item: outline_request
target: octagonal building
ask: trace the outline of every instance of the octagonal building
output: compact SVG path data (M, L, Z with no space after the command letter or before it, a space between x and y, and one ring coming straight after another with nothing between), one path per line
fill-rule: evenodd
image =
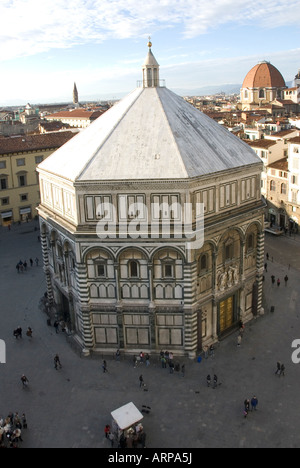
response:
M210 345L237 328L240 321L246 322L261 311L264 243L264 209L260 191L262 163L250 147L161 84L158 64L148 43L149 49L144 65L141 85L43 162L39 167L41 202L39 209L44 265L49 301L56 305L58 316L67 322L75 340L85 352L111 353L119 349L125 353L158 352L162 349L193 357L206 345Z

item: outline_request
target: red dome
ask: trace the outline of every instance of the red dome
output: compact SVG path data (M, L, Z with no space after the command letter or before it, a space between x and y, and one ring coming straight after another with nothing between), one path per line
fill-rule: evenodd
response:
M268 62L260 62L249 71L244 80L242 87L245 88L281 88L286 87L285 82L281 74L278 69Z

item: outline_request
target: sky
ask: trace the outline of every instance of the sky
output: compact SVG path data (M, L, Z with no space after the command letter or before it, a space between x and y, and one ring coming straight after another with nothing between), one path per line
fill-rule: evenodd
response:
M241 84L249 70L260 61L267 60L277 67L287 82L292 80L300 68L300 4L298 0L209 0L0 0L0 107L30 102L30 104L72 101L73 86L76 81L80 100L99 99L114 99L131 92L142 78L142 65L148 53L148 39L151 35L152 51L160 66L160 77L169 89L184 95L207 86L234 84Z

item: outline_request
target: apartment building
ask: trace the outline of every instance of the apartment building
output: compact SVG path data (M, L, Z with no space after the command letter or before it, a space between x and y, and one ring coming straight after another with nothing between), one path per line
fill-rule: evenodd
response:
M36 167L51 154L74 136L74 132L61 132L42 135L19 136L0 139L0 225L7 226L17 222L26 222L38 215L36 209L40 202L40 196L38 176L36 171Z

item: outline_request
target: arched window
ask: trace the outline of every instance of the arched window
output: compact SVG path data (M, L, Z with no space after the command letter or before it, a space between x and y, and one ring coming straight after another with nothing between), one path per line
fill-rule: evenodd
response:
M248 252L254 249L254 234L252 233L250 234L249 234L247 238L247 242L246 246L247 252Z
M287 187L285 183L282 183L281 186L281 194L282 194L286 195L287 191Z
M130 261L129 266L129 277L132 278L137 278L138 276L138 262L134 261Z
M274 180L271 180L270 183L270 191L276 191L276 184Z
M259 98L265 98L265 90L264 89L260 89L259 92Z
M199 266L198 264L199 270L199 274L202 274L208 270L208 258L207 254L202 254L200 258L199 259Z

